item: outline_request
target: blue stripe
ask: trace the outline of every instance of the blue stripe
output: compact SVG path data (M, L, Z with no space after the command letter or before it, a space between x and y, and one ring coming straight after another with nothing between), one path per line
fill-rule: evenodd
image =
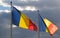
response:
M12 6L12 23L15 25L19 26L20 17L20 13L16 8Z
M42 32L46 32L46 27L42 17L40 16L39 28L39 31Z

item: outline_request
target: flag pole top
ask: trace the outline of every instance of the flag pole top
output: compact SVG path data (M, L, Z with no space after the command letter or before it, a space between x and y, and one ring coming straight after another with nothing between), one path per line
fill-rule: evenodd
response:
M40 10L37 10L38 13Z
M12 0L9 2L12 3Z
M12 6L12 1L10 2L11 4Z

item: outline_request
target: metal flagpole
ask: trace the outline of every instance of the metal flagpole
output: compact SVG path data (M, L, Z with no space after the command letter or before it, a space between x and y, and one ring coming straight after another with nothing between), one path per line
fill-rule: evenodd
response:
M38 14L38 38L40 38L39 26L40 25L39 22L40 24L39 19L40 21L39 14L39 10L37 10Z
M10 5L11 3L11 27L10 25L11 30L10 34L10 38L12 38L12 0L11 0Z

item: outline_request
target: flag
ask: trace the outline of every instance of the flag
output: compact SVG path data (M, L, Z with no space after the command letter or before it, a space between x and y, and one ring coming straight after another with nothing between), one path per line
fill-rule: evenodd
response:
M53 35L58 29L58 27L46 18L44 18L44 22L45 22L47 28L48 28L50 35Z
M39 17L39 31L42 32L48 32L48 28L47 30L46 25L44 22L43 18L39 15L40 19Z
M28 18L25 14L18 10L14 7L12 5L12 23L20 28L31 30L37 31L37 26Z

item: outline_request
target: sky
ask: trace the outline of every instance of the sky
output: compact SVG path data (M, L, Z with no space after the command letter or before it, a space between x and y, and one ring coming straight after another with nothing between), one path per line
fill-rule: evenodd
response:
M39 14L43 17L46 17L50 20L55 24L57 24L55 25L59 28L57 32L52 36L48 35L50 34L45 32L40 32L40 38L59 38L60 36L59 37L60 33L60 0L12 0L12 5L17 8L17 9L21 11L25 14L37 25L39 24L38 21L40 21L36 19L38 19L38 14L37 10L39 10ZM11 28L10 30L11 22L11 5L10 4L11 0L0 0L0 38L10 38L10 36L11 32L10 34ZM19 28L14 25L11 27L13 27L12 30L12 37L15 38L37 38L38 37L38 33L37 32L24 29Z

